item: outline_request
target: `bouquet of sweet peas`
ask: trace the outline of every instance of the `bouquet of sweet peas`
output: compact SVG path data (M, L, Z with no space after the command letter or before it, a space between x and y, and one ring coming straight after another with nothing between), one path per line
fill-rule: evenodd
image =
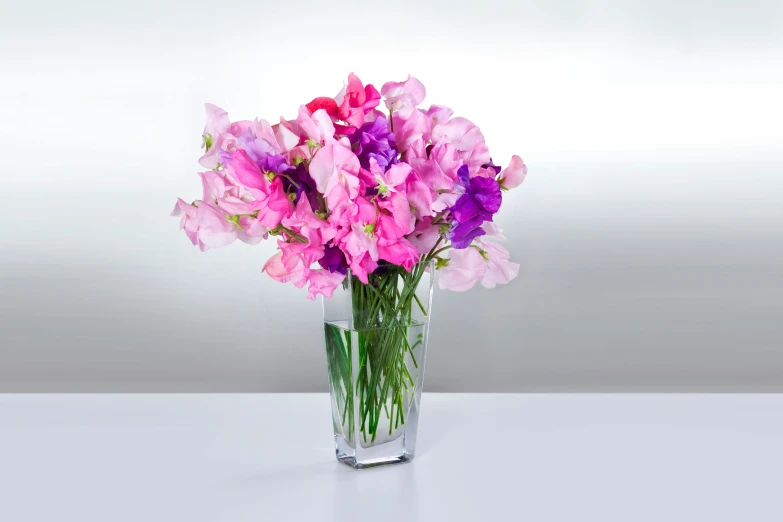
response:
M459 291L469 289L478 282L487 287L508 282L518 274L519 265L509 261L509 253L497 242L503 238L492 220L502 204L502 191L518 186L526 175L526 165L515 155L504 170L494 163L479 127L446 107L434 104L425 110L417 107L425 98L425 87L410 75L406 81L385 83L380 91L351 74L345 87L334 97L319 97L299 107L297 118L273 124L260 119L231 122L226 112L213 105L206 105L207 122L203 135L202 199L189 203L179 199L172 215L181 216L181 227L192 242L203 250L227 245L237 239L252 244L276 235L279 251L268 260L262 270L279 282L291 282L298 287L308 286L310 300L320 293L329 298L349 271L366 285L372 274L393 269L410 272L414 267L434 260L439 273L439 287Z

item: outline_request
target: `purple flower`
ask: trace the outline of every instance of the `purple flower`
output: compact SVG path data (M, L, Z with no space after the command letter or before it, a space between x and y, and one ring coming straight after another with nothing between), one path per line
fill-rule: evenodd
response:
M338 247L327 245L324 249L324 256L318 261L321 267L328 270L333 273L338 272L342 274L346 274L348 265L344 255Z
M481 236L486 233L481 227L484 221L493 221L493 215L499 210L502 200L502 195L500 187L497 181L491 178L479 177L470 178L467 164L458 169L459 183L465 188L465 192L458 199L453 206L449 208L452 220L452 227L447 234L452 243L452 247L456 249L463 249L468 247L474 238Z
M503 168L494 164L491 158L490 158L489 162L482 165L481 168L494 170L495 174L499 174Z
M308 198L310 205L313 210L317 210L319 206L317 195L318 194L315 181L310 175L303 162L296 167L290 167L286 170L278 171L283 174L282 179L284 190L288 193L295 193L294 204L298 203L300 199L303 195Z
M390 131L388 122L383 116L379 116L374 122L365 123L349 137L351 141L352 149L359 159L361 166L366 169L370 168L369 158L375 158L379 166L385 171L389 165L396 163L398 153L396 149L396 144L394 134Z

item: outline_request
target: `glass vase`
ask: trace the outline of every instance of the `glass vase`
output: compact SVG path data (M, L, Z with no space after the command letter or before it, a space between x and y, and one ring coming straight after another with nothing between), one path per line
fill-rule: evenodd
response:
M409 273L397 265L382 265L368 277L366 285L349 271L341 287L336 288L333 298L323 299L325 339L336 452L339 461L357 469L410 461L414 456L430 318L434 273L433 262L416 264Z

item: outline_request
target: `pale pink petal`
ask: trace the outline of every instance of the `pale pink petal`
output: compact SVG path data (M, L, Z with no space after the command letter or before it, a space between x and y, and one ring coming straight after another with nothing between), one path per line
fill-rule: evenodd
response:
M430 133L430 119L423 113L417 109L411 112L409 116L405 119L396 114L393 116L395 137L398 150L406 151L410 145L419 140L428 141Z
M426 95L426 90L422 83L417 79L409 75L405 82L387 82L382 86L381 93L385 99L386 106L389 110L400 113L403 117L407 117L415 108L415 106L422 102Z
M447 107L443 106L436 105L432 105L427 112L427 114L431 121L432 126L434 127L439 124L444 123L449 120L453 114L453 110Z
M485 141L483 135L475 124L463 117L457 117L434 126L432 130L432 140L434 144L445 143L449 143L455 146L458 151L464 151L471 150L480 142Z
M519 186L525 179L527 172L527 168L522 159L518 155L513 155L511 160L509 166L500 173L498 180L503 188L510 189Z
M440 226L431 224L431 218L427 221L419 221L416 225L414 232L407 237L413 246L417 248L421 255L425 255L431 251L440 236L439 227Z
M485 270L485 261L476 248L466 248L458 250L449 250L449 261L447 266L443 267L438 270L439 275L438 279L439 287L443 289L455 291L465 291L471 288L480 281Z
M286 282L290 281L291 277L290 273L282 263L282 252L278 252L268 260L263 267L262 271L267 273L272 278L279 282Z
M309 169L309 174L316 183L316 188L321 194L325 193L330 180L335 173L334 145L327 145L317 151L310 162Z
M433 212L440 212L454 205L459 197L459 194L453 193L443 193L439 194L433 202L432 207Z
M275 133L276 138L282 149L283 153L287 153L296 147L299 143L299 136L294 133L285 126L283 125L277 125Z
M509 261L510 254L505 248L496 242L477 239L476 244L479 248L483 249L487 258L486 263L486 268L482 276L481 283L485 288L493 288L498 284L506 284L516 277L519 271L520 265L516 263Z
M403 184L410 173L412 169L410 165L406 163L398 163L391 166L388 171L381 175L386 185L390 187L396 187ZM376 160L372 159L371 163ZM377 167L377 162L375 164Z
M334 291L342 282L346 276L337 272L332 273L328 270L323 269L311 270L308 279L310 284L308 290L308 299L315 300L316 295L320 294L327 298L332 297Z

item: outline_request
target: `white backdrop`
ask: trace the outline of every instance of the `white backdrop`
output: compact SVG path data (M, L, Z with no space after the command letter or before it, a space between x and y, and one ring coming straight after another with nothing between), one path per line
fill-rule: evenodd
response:
M165 2L146 0L122 3L44 0L3 6L0 28L3 177L4 195L0 211L0 390L67 391L130 390L326 390L319 307L291 286L275 283L259 271L275 245L241 246L200 254L168 216L176 197L199 196L198 159L205 100L225 108L233 119L293 117L298 106L318 95L334 95L350 71L376 86L414 74L428 87L426 103L446 104L481 126L497 164L518 152L531 168L526 183L506 198L498 220L509 239L508 248L522 265L521 276L508 287L457 294L436 293L426 385L428 390L783 390L783 353L779 323L783 285L783 133L783 4L775 1L567 1L401 2L374 5L351 2Z

